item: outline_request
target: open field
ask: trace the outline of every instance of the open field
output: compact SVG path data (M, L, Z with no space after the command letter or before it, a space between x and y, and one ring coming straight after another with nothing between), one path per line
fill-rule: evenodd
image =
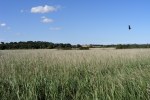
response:
M127 49L123 50L109 49L102 49L80 50L50 50L44 49L46 50L10 50L0 51L0 100L150 100L150 49Z

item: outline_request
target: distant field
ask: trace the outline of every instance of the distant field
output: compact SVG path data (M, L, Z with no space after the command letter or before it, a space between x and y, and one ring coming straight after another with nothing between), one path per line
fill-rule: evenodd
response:
M118 50L111 48L112 49L107 49L102 49L78 50L50 50L46 49L42 50L8 50L0 51L0 100L150 100L150 49L126 49Z

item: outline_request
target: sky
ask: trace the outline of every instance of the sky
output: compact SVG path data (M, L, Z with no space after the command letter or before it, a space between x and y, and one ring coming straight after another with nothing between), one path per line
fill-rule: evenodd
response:
M8 42L21 41L46 41L56 43L61 43L82 44L116 44L139 43L137 44L146 43L150 43L150 5L150 0L0 0L0 41ZM131 25L132 30L128 30L128 25Z

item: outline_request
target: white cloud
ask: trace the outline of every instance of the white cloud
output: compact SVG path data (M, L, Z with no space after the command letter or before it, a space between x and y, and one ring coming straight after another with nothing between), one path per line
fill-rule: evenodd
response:
M61 30L63 28L59 27L50 27L50 30L55 31Z
M5 23L3 22L1 23L0 24L0 28L4 29L6 32L6 30L10 30L12 28L10 27Z
M11 26L10 28L5 22L0 22L0 30L2 30L4 32L9 32L11 30Z
M6 25L6 23L1 23L0 25L1 27L5 27Z
M53 12L57 11L59 7L57 7L45 5L46 6L42 6L32 7L31 9L31 13L46 13Z
M45 23L50 23L54 22L54 20L50 18L48 18L44 16L40 18L42 18L42 21L40 22Z

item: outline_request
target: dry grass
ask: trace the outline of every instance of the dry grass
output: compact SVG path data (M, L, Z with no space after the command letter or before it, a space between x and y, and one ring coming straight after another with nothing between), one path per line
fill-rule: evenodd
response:
M0 51L0 99L3 100L64 100L123 100L149 100L150 90L150 49L127 49L123 50L109 49L93 49L84 51L76 50L17 50L10 50Z

